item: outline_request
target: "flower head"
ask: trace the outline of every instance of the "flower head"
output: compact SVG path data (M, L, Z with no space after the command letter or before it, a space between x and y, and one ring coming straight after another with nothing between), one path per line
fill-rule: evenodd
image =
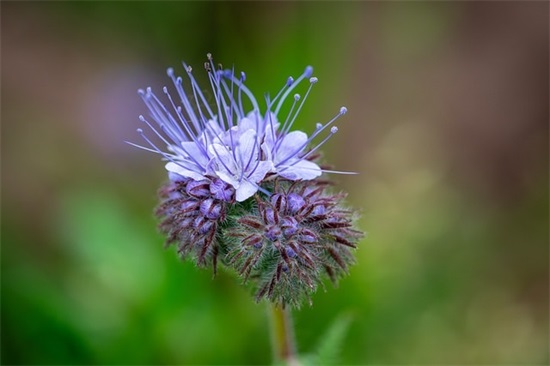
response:
M353 228L354 213L342 206L343 194L332 194L328 188L329 182L319 177L324 173L343 173L324 169L316 163L320 148L338 129L333 123L346 112L345 106L327 123L317 125L310 137L304 132L291 130L316 80L309 65L295 81L291 76L274 98L266 96L264 109L245 85L245 73L235 76L234 70L216 69L210 54L205 67L212 91L212 102L206 98L193 75L191 67L183 64L187 74L186 83L169 68L168 74L177 93L173 98L167 87L163 88L166 102L162 102L150 88L138 91L149 110L149 117L138 117L165 147L161 148L141 129L137 130L148 145L129 144L163 156L169 180L159 191L161 201L155 213L161 220L159 228L167 237L167 245L175 244L181 257L193 257L199 266L212 265L215 273L218 264L237 270L245 282L254 285L256 300L266 299L281 304L299 306L302 299L310 297L326 275L335 283L353 261L353 252L362 233ZM304 98L292 91L304 80L310 80ZM287 100L292 100L288 114L281 117L281 108Z
M161 149L139 128L138 132L150 146L133 145L161 155L167 162L165 166L171 179L188 178L197 181L217 177L235 188L237 202L241 202L249 198L261 189L261 182L269 176L279 176L292 180L310 180L322 175L322 170L312 159L313 153L338 130L331 124L347 110L343 107L334 118L324 125L320 125L309 138L303 131L290 131L317 78L311 76L313 69L309 65L297 80L290 77L274 99L266 98L266 106L263 113L251 91L244 85L245 73L236 78L233 70L216 70L212 59L209 54L205 64L214 100L211 106L192 74L192 68L184 64L190 89L185 90L183 78L175 76L173 69L169 68L167 72L177 93L177 98L172 97L167 87L162 88L168 102L164 104L150 88L138 91L149 110L151 121L143 116L138 117L167 148ZM277 119L281 108L294 88L303 80L309 78L310 85L303 100L298 93L294 95L290 111L282 123ZM330 132L319 144L310 149L311 142L330 126ZM244 109L243 94L251 108L250 112Z
M265 297L277 303L298 305L303 298L309 298L321 282L322 277L326 275L334 282L347 271L349 265L354 262L352 251L362 234L353 228L351 211L340 206L343 194L331 194L327 189L329 182L319 180L294 182L284 179L276 179L273 184L273 194L264 200L258 199L256 207L248 214L237 218L237 224L230 229L228 236L236 239L239 244L234 245L228 256L244 280L253 282L257 301Z

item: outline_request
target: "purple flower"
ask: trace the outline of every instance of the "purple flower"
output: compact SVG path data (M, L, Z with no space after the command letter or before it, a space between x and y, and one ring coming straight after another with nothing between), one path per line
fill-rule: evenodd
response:
M168 103L163 103L150 88L138 91L148 108L152 122L142 116L138 117L167 148L162 149L139 128L138 132L149 146L132 145L161 155L165 161L170 180L176 181L188 178L197 181L220 179L235 189L235 200L242 202L261 190L267 193L261 186L268 175L277 175L290 180L311 180L322 174L323 170L313 161L313 153L338 130L331 124L347 110L343 107L334 118L324 125L320 125L309 138L303 131L290 131L317 78L311 76L314 68L308 66L295 81L291 76L272 101L267 95L265 112L261 112L259 105L251 91L244 85L245 73L236 78L233 70L216 70L210 54L205 65L215 102L210 104L192 74L192 68L184 64L190 88L185 90L183 79L175 76L173 69L169 68L167 72L177 93L177 98L172 97L167 87L162 88ZM281 124L278 119L279 111L293 90L305 78L309 78L310 84L303 99L296 93L289 113ZM330 133L319 143L311 148L312 142L330 126ZM246 112L243 105L243 93L248 100L252 110Z
M329 180L317 178L324 173L345 173L321 168L317 163L318 150L338 129L333 123L346 112L345 106L330 120L324 124L318 123L312 134L293 130L293 125L318 78L312 77L313 68L308 66L295 81L291 76L273 99L267 94L263 109L245 84L245 73L236 76L233 70L217 69L210 55L205 65L211 88L208 100L195 79L189 66L183 64L187 74L185 89L183 78L176 76L171 68L167 72L177 93L172 97L167 87L163 88L164 102L149 88L138 91L149 111L149 117L138 117L148 127L149 135L139 128L138 132L146 142L145 146L129 144L162 156L169 179L159 191L160 202L154 213L160 220L159 229L166 237L166 246L174 244L180 257L193 259L200 267L211 265L215 274L218 265L234 270L254 287L256 300L266 299L282 305L300 306L302 300L309 299L326 276L336 283L354 262L353 252L363 233L354 228L355 213L343 206L344 193L331 193ZM310 81L303 97L293 91L304 80ZM292 103L286 116L281 116L281 109L288 100Z

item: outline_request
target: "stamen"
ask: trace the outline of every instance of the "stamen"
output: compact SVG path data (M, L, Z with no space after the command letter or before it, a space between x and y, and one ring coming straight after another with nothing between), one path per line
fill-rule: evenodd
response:
M231 125L234 126L236 125L233 120L233 111L235 111L237 116L236 120L237 124L240 119L244 118L244 112L241 112L240 107L242 110L242 106L239 106L235 100L234 96L233 98L234 93L233 88L235 84L233 80L233 78L231 78L231 90L223 78L221 81L221 85L223 86L224 90L228 96L232 108L229 115L229 120L231 121ZM239 87L239 96L241 92Z
M242 89L243 88L239 87L238 98L238 102L241 113L241 115L243 115L244 117L245 114L242 103ZM240 83L243 84L246 79L246 74L243 72L241 72L241 78Z
M222 128L229 129L229 122L226 127L224 121L222 110L222 105L225 106L225 102L219 83L219 74L216 72L209 72L208 74L211 87L214 93L216 104L218 114L217 115L220 121L220 125Z
M294 101L282 127L281 128L281 135L285 135L288 131L289 130L288 123L292 114L293 111L297 103L300 99L301 98L300 94L295 94L293 100L294 98Z
M287 90L283 95L278 103L276 109L275 108L275 113L277 116L280 109L286 98L290 93L304 78L308 78L312 75L313 71L313 69L311 66L307 66L303 73L296 81L291 84Z
M155 150L136 144L129 141L123 141L126 143L130 145L146 151L162 155L164 153L161 151Z
M187 121L183 115L181 111L181 107L176 107L174 102L166 87L164 87L163 90L166 95L179 118L181 123L185 129L187 136L191 138L196 144L202 147L197 138L197 134L201 132L199 131L193 132ZM185 137L184 132L180 127L179 124L174 124L174 127L178 130L175 132L180 132L181 135ZM203 148L202 150L206 153L206 150ZM179 140L184 141L184 138ZM174 137L173 140L177 140Z
M181 101L196 131L202 130L200 123L183 88L183 81L181 77L175 77L173 69L169 68L167 71L168 76L170 77L177 91Z
M311 77L313 78L310 78L310 84L308 89L298 108L295 113L294 116L288 125L285 132L283 133L288 133L293 124L300 112L314 84L319 80L315 77Z
M250 90L245 86L243 82L242 82L237 79L232 75L231 78L235 83L248 97L253 106L253 110L255 110L259 111L260 109L254 96ZM242 108L242 103L241 105L241 110Z
M201 165L183 146L180 141L174 140L175 144L170 143L145 119L141 114L139 117L140 121L146 123L151 129L168 147L173 146L178 146L178 148L181 148L196 165L206 171L206 168ZM165 124L159 124L160 128L166 133ZM145 138L143 131L144 130L138 129L140 134ZM156 146L151 143L149 139L146 139L151 145L158 149ZM204 152L204 156L208 158L208 155ZM197 144L198 146L202 147L201 145ZM160 148L159 151L163 151ZM176 156L178 155L173 155Z
M292 153L290 154L277 165L279 165L283 164L298 154L317 136L325 129L333 123L333 122L348 111L345 107L340 108L340 112L327 123L323 126L315 131L303 144Z
M302 159L306 159L309 156L321 146L329 140L338 130L339 129L335 126L333 126L330 131L330 134L327 136L318 144L304 155L300 158Z
M354 172L340 171L332 170L320 169L325 173L341 174L348 175L355 175L359 174L358 172Z
M294 79L290 76L289 76L285 84L279 91L273 100L267 103L267 113L270 111L272 106L286 89L290 87L294 81Z
M208 120L204 115L200 106L199 99L200 96L200 100L210 115L210 119L214 119L214 115L207 102L200 88L191 72L192 68L183 63L184 67L187 71L187 74L191 83L192 89L193 89L193 93L197 107L197 109L201 117L203 124L207 124L206 121Z
M138 128L137 131L146 142L147 142L164 157L168 160L177 164L181 166L181 164L177 162L174 158L176 156L168 154L164 152L160 149L146 136L141 128ZM195 162L193 163L199 168L204 168L200 165Z
M146 93L140 93L145 103L148 107L151 113L157 124L161 125L166 123L170 125L177 126L178 124L172 115L166 108L163 104L148 87ZM184 140L188 140L187 136L183 134L175 137L171 136L174 141Z

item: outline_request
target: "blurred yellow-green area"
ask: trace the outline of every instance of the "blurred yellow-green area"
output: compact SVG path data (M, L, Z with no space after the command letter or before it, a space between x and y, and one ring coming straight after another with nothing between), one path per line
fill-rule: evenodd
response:
M445 364L540 365L549 363L548 77L549 2L1 2L2 241L1 364L269 364L272 360L265 303L257 304L232 273L222 272L218 276L179 260L173 247L165 251L153 214L157 190L167 176L159 157L124 144L125 140L139 142L137 116L148 112L135 91L151 85L157 92L170 82L164 70L170 65L183 75L182 60L194 66L199 80L207 52L226 67L246 71L248 84L258 98L279 91L289 75L297 76L310 64L319 79L297 121L297 127L311 134L317 122L327 122L345 104L349 112L338 121L339 131L323 148L325 159L340 170L360 172L354 176L331 176L349 194L347 202L362 212L358 225L369 234L357 249L357 263L336 289L329 285L314 296L313 305L294 312L299 352L310 353L336 318L350 315L351 323L340 351L340 364Z

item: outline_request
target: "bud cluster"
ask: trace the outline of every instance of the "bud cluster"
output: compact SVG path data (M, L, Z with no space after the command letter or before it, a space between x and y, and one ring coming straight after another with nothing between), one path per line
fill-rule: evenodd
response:
M298 306L304 297L310 301L309 297L321 282L325 274L335 283L339 277L346 273L349 265L354 261L352 250L362 233L352 228L352 212L340 206L340 201L344 198L344 194L329 194L326 189L330 182L318 180L293 182L279 178L273 185L273 193L268 197L255 196L257 204L250 213L236 219L237 225L232 226L228 235L237 239L228 255L230 264L234 266L245 281L254 282L256 301L266 298L273 302Z
M211 262L216 273L217 259L219 251L219 225L225 221L228 203L234 201L234 189L219 179L206 179L198 181L190 179L181 179L171 181L161 188L159 192L161 203L156 210L156 215L162 219L159 228L163 234L167 235L167 246L173 243L177 243L180 256L185 257L192 251L199 265L203 266Z
M155 212L162 220L159 226L162 232L167 235L167 244L177 243L179 254L183 257L191 255L199 266L210 264L216 269L219 257L222 264L236 271L246 283L250 283L254 289L256 301L267 299L278 304L299 306L303 299L309 299L326 276L335 284L339 277L347 273L348 267L354 260L352 251L362 233L353 228L353 212L340 206L344 194L331 194L328 189L330 183L324 180L294 181L278 178L266 185L269 194L257 193L252 200L242 203L235 201L233 188L219 179L214 178L197 181L187 179L169 182L160 191L161 203Z

